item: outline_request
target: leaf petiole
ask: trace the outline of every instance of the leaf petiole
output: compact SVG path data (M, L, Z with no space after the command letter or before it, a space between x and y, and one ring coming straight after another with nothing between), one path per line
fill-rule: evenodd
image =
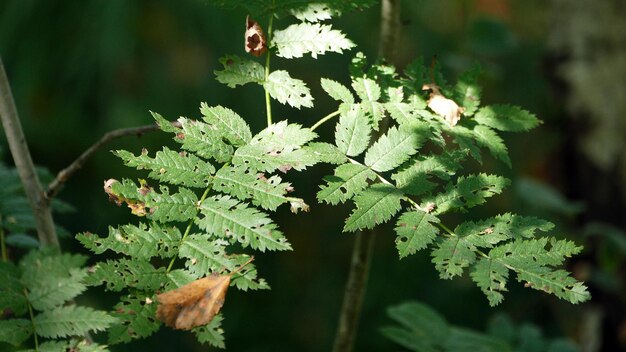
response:
M268 89L264 87L267 119L267 123L268 127L272 124L272 120L271 103L270 95ZM267 82L269 77L270 71L270 62L271 52L269 49L266 54L265 73L264 81ZM273 12L270 16L268 25L267 30L267 36L268 44L271 40L273 20Z
M317 122L310 128L312 132L314 130L321 125L334 117L340 114L340 111L338 110L334 112L329 114L321 119Z

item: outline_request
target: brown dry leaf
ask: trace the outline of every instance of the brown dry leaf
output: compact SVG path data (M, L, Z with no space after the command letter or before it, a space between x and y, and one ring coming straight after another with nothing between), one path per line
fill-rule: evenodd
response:
M258 57L262 55L267 49L267 44L265 35L259 23L251 19L250 16L247 16L246 21L245 44L245 51L253 55Z
M459 107L453 100L449 99L442 95L440 91L438 86L434 84L423 85L423 90L432 90L430 97L427 103L429 108L434 112L445 119L451 126L455 126L461 118L461 114L466 110L462 107Z
M220 310L224 302L226 293L230 283L230 275L212 275L197 280L173 290L157 295L157 300L159 303L156 313L157 318L169 326L175 329L190 330L196 327L208 324Z
M120 206L124 203L131 209L131 213L138 216L146 216L147 212L145 205L145 203L127 198L120 195L114 192L112 188L113 184L120 182L114 179L109 179L104 182L104 191L109 195L109 200ZM148 185L144 182L139 190L145 195L150 189Z

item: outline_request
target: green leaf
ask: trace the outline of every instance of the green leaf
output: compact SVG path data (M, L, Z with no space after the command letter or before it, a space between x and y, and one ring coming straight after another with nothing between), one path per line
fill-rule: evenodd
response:
M14 346L19 346L31 336L33 332L32 329L32 324L30 320L24 319L7 319L5 320L0 320L0 342L5 342L10 344Z
M456 184L448 183L445 188L444 192L432 197L424 198L422 207L427 207L429 203L434 204L435 208L433 212L434 215L441 214L454 210L464 210L484 203L488 197L501 193L504 188L511 182L502 176L482 174L458 177Z
M473 68L461 74L456 84L453 89L452 99L465 109L462 115L470 116L475 113L480 103L481 88L476 84L481 73L481 67L476 64Z
M225 345L224 338L223 334L224 332L221 326L223 319L223 317L220 313L211 320L209 324L199 327L195 328L192 330L196 337L198 342L219 348L225 349Z
M28 291L28 298L31 305L38 310L45 310L60 305L82 293L86 288L82 281L86 275L85 270L80 268L86 260L85 256L66 254L52 254L48 252L32 251L19 263L22 270L22 281Z
M366 228L372 228L377 225L387 221L400 210L401 206L400 202L404 195L391 185L377 183L371 186L356 196L354 199L356 207L347 219L343 230L344 232L360 230Z
M143 223L136 225L129 224L120 226L117 228L109 227L109 233L108 237L103 238L91 233L81 233L76 236L77 240L83 244L86 248L97 254L101 254L107 250L111 250L118 253L141 259L147 259L154 257L168 258L175 255L182 236L177 227L167 227L160 225L153 221L149 226Z
M481 258L477 264L474 267L471 273L471 277L488 299L490 306L495 306L499 304L503 301L504 297L502 293L507 291L506 286L508 278L508 270L505 265L499 262L491 260L487 258Z
M342 53L344 50L348 50L355 46L341 31L332 29L332 26L327 25L304 23L291 25L283 30L276 30L272 39L272 46L277 48L276 56L287 58L297 58L301 57L305 54L310 53L314 59L318 55L322 55L328 52Z
M492 105L481 108L474 117L475 121L480 124L488 126L498 130L514 132L527 131L539 125L541 122L536 116L527 111L516 106L504 105Z
M477 125L473 130L475 137L477 142L484 147L486 147L495 158L503 162L510 168L511 166L511 162L509 157L507 148L502 139L498 135L497 133L488 127Z
M205 158L212 158L220 163L224 163L230 161L234 150L232 146L224 142L222 131L212 125L199 121L180 117L178 121L182 127L175 129L176 134L174 140L182 144L182 149L196 153L199 156Z
M536 230L544 232L551 230L554 226L552 223L533 217L525 217L509 213L505 213L488 219L474 222L468 221L457 226L454 232L459 236L468 238L474 245L482 247L489 247L503 240L510 239L533 238ZM487 241L479 239L482 237L490 237L498 240L497 241L489 240Z
M292 168L299 171L318 162L315 152L303 146L309 141L315 138L317 134L307 128L303 128L297 124L287 124L287 121L282 121L272 125L265 129L255 136L249 144L241 147L236 151L232 161L233 165L249 169L251 171L272 172L276 170L286 172Z
M370 117L370 122L373 129L378 130L378 124L384 117L384 105L378 102L381 95L381 88L374 80L367 78L357 78L353 80L352 86L358 96L362 101L360 105L366 114Z
M393 119L401 125L406 124L412 124L418 121L420 117L418 112L426 107L426 103L422 100L414 99L411 103L407 103L400 101L396 102L392 101L384 103L384 109L388 111L392 119Z
M310 154L311 154L322 163L328 163L338 165L345 163L348 159L346 158L345 154L341 152L338 148L331 144L323 142L316 142L312 143L309 143L306 147Z
M349 156L356 156L362 153L368 147L372 128L369 123L362 109L358 105L352 107L350 110L344 113L342 112L336 128L335 139L338 149L345 154Z
M229 55L219 59L219 62L223 65L223 69L214 71L217 81L226 85L231 88L234 88L238 85L244 85L248 83L257 83L261 84L264 80L264 67L257 62L239 57L234 55Z
M48 338L54 338L81 335L83 335L90 331L103 331L116 322L116 319L104 312L95 310L91 308L71 305L58 307L35 316L34 323L37 335Z
M188 259L185 264L191 274L198 278L217 272L223 269L232 267L232 262L226 254L225 249L229 242L219 239L213 239L205 234L192 234L185 239L180 248L179 257Z
M417 124L418 123L408 126L406 125L399 128L392 127L371 146L367 151L365 155L365 164L376 171L383 172L391 170L397 167L410 158L410 156L416 153L425 140L424 133L428 128L423 123Z
M396 243L400 258L413 254L417 251L426 248L434 240L439 232L438 228L432 224L439 224L439 219L432 215L419 210L415 211L408 211L404 213L399 217L395 230L397 234Z
M331 19L332 17L340 15L340 12L327 4L323 3L312 3L305 6L307 7L290 10L291 14L301 21L307 21L313 23Z
M111 188L113 192L129 200L136 200L139 211L134 214L141 215L144 211L148 218L154 221L165 223L168 222L183 222L195 218L198 200L196 195L188 189L182 187L178 187L179 193L170 194L168 186L159 186L160 193L143 183L140 189L132 180L125 179L121 182L114 183Z
M7 262L0 262L0 311L11 310L16 316L20 316L24 314L28 311L28 302L24 293L25 288L20 279L20 271L13 263Z
M109 344L127 343L133 340L149 336L158 330L160 325L159 321L155 319L155 314L157 306L154 302L149 305L146 301L146 297L142 298L134 296L128 296L122 298L120 302L115 305L112 315L118 319L117 322L108 329L108 340Z
M175 185L181 185L189 187L199 187L206 188L209 183L212 174L215 173L215 168L209 163L204 161L193 154L181 153L172 150L163 146L163 150L157 152L154 158L150 158L145 148L140 155L136 156L129 152L124 150L119 150L113 153L122 159L127 166L137 168L138 170L145 169L150 170L149 177L156 180L169 183Z
M287 104L298 109L301 107L313 107L313 98L310 93L309 89L303 81L298 79L292 78L287 71L279 70L271 73L263 84L264 87L271 97L277 100L282 104Z
M14 233L7 236L6 237L5 241L7 245L19 248L28 249L34 249L40 246L38 239L23 233Z
M248 125L243 118L233 111L227 108L221 106L209 107L206 103L202 103L200 110L203 115L204 121L218 128L221 133L228 141L232 146L239 146L247 144L251 140L252 136L250 129Z
M351 198L356 194L360 192L368 186L368 180L375 180L377 176L372 170L362 165L349 163L341 165L336 168L333 176L327 176L323 179L328 183L321 186L317 194L318 200L334 205L342 203Z
M231 286L234 286L241 290L245 291L250 290L269 289L269 286L265 280L261 278L258 278L258 272L255 266L251 263L245 266L241 271L236 274L234 274L231 280ZM246 255L238 255L233 257L232 267L227 269L231 272L241 267L244 263L249 262L250 256Z
M456 276L462 276L464 268L468 267L475 262L476 259L475 248L469 243L462 238L457 236L458 237L450 237L441 241L436 249L432 253L432 261L439 272L442 279L450 279Z
M213 183L213 189L234 196L240 200L244 200L251 199L253 204L262 208L270 210L274 210L283 203L291 203L293 207L296 211L301 208L308 209L308 205L305 204L303 200L298 198L288 197L287 193L292 191L293 187L288 183L281 183L282 179L276 175L266 178L263 173L255 174L251 173L240 167L227 166L220 169L215 176Z
M480 147L476 145L476 140L477 136L473 131L463 126L457 125L451 128L448 124L443 124L445 131L452 137L454 142L459 146L461 150L467 150L474 159L480 163L482 163L482 159Z
M85 280L89 286L97 286L106 283L106 289L110 291L121 291L127 287L147 291L155 291L164 286L166 279L165 267L155 268L148 260L136 258L130 259L126 258L122 258L98 263L89 270L93 272Z
M341 84L335 81L325 78L321 78L321 86L324 91L332 98L337 101L339 101L350 105L354 103L354 98L352 94L348 88Z
M420 195L431 191L438 185L430 180L434 177L443 180L449 180L461 166L459 162L460 158L458 154L452 153L446 153L438 155L419 156L395 173L390 177L396 182L396 186L404 192L414 195Z
M418 302L409 302L390 307L386 310L389 317L400 324L400 327L386 327L380 330L385 336L394 342L412 351L424 351L431 352L442 351L438 347L448 338L450 331L448 324L442 316L431 308Z
M259 251L272 250L291 250L291 246L286 239L267 215L254 208L249 208L246 204L238 202L228 196L214 196L206 199L201 205L200 211L203 217L196 220L199 227L208 232L215 235L226 239L232 243L238 242L244 247L250 247Z

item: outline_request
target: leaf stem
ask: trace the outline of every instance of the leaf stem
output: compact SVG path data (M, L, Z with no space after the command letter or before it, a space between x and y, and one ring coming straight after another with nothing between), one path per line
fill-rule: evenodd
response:
M34 319L34 315L32 307L29 300L28 299L28 294L26 289L24 289L23 292L27 299L27 305L31 322L32 327L33 329L33 333L35 345L35 351L39 351L39 346L36 328L36 325Z
M268 89L264 87L267 119L268 128L272 124L272 120L271 103L270 95ZM266 57L265 70L265 74L264 81L267 83L270 72L270 65L271 51L267 49ZM272 12L270 15L268 27L267 32L267 40L268 44L271 40L273 21L274 16Z
M207 196L212 187L210 186L206 188L206 189L198 202L198 208L194 217L190 220L180 241L180 243L179 248L181 244L182 245L186 238L189 234L194 223L195 219L198 215L200 211L200 206ZM166 274L170 272L176 259L177 259L178 255L175 255L171 260L167 268L166 273Z
M321 125L334 117L340 114L340 111L338 110L334 112L327 115L314 124L314 125L310 128L312 132L314 130Z

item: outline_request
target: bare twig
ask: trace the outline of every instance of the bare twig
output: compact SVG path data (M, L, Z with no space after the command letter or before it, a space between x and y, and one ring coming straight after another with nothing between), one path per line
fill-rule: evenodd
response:
M362 305L364 299L371 261L373 256L373 246L376 235L376 229L362 231L357 236L354 244L348 280L346 286L333 348L333 352L352 352L354 345L354 341L357 334ZM379 42L379 56L391 63L395 61L396 46L400 25L400 0L383 0L381 6L381 28ZM382 121L379 133L381 134L387 129L388 119Z
M15 104L1 57L0 59L0 116L14 162L27 196L34 215L39 241L42 246L51 246L60 248L59 242L53 220L50 207L44 196L42 187L36 172L20 122Z
M148 125L130 128L124 128L111 131L103 135L103 137L86 150L74 161L70 165L59 172L54 180L49 185L45 195L48 201L58 193L61 185L63 185L72 175L74 173L81 168L86 161L102 146L112 140L121 137L133 135L140 136L145 133L160 130L157 124L151 124L153 125ZM179 127L181 123L175 122L171 124Z

